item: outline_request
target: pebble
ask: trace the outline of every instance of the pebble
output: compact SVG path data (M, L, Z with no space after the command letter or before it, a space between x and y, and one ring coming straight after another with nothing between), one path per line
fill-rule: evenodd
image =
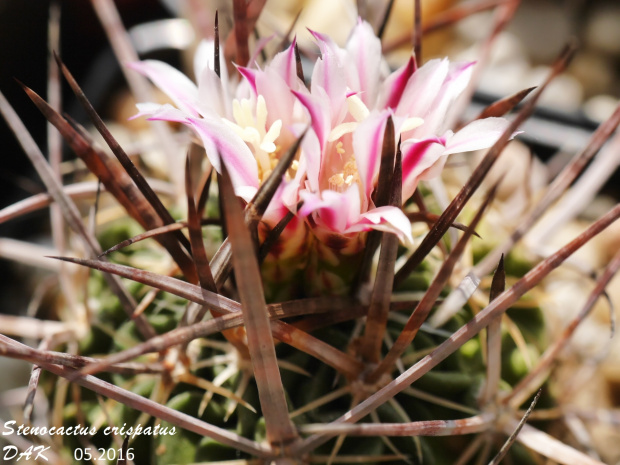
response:
M457 33L460 38L471 42L472 43L477 43L486 39L491 29L493 21L493 14L490 12L481 12L483 13L476 14L463 19L457 23L455 28Z
M607 56L601 53L590 50L585 50L576 55L569 68L569 72L582 83L586 97L612 92L617 79L614 75L615 72L612 60Z
M565 44L567 40L575 31L570 16L562 6L563 2L551 2L538 0L534 2L523 2L508 29L516 34L521 40L533 62L538 63L549 63L554 60Z
M515 60L515 61L492 67L487 67L482 73L479 87L486 92L500 96L505 96L513 94L527 87L524 81L529 72L529 64L524 60Z
M588 20L585 30L585 40L587 45L592 48L609 54L620 55L620 7L617 5L610 5L603 5L595 9Z
M617 97L606 94L601 94L588 99L583 106L583 111L586 116L594 122L601 123L607 120L614 112L620 102Z
M494 66L509 63L516 61L521 62L521 61L525 62L527 59L526 51L521 41L517 36L510 32L504 31L497 35L495 42L490 54L489 61L489 66Z

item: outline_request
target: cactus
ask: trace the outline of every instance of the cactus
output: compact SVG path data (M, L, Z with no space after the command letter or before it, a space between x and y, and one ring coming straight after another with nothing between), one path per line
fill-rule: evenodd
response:
M594 133L588 146L557 176L511 230L495 232L487 219L503 208L495 196L502 180L484 184L489 171L530 114L548 83L566 68L574 48L561 52L548 77L510 120L502 118L527 97L531 89L493 104L467 125L458 112L457 98L470 85L471 65L435 60L423 64L419 34L413 34L415 54L398 70L385 73L380 40L369 23L360 19L344 49L326 35L312 32L321 52L310 80L304 74L296 41L258 67L230 66L249 63L248 39L263 2L234 1L234 27L224 49L216 35L199 50L206 64L198 75L199 87L168 65L150 61L129 64L168 94L175 106L139 103L139 115L182 124L176 130L198 136L178 142L168 157L169 183L149 178L148 167L136 166L102 121L60 58L53 59L114 156L100 150L85 131L24 85L25 92L115 201L99 207L100 218L120 206L124 213L97 226L97 235L85 222L72 197L78 191L94 194L97 187L87 181L62 186L56 166L47 162L4 97L0 96L0 109L45 184L53 206L54 238L64 256L49 257L60 265L58 320L31 322L40 345L34 349L8 336L33 336L14 324L0 334L0 354L33 364L24 413L14 424L33 425L39 406L32 401L39 390L53 407L44 428L85 428L94 434L51 436L49 456L59 463L89 461L89 453L109 462L145 464L218 463L498 463L505 457L513 463L539 463L541 456L563 464L601 463L557 432L558 421L540 421L554 409L564 415L553 370L561 350L593 306L620 265L620 253L602 271L586 305L558 338L550 339L540 297L546 276L620 216L618 205L553 254L538 260L518 241L580 173L620 122L620 109ZM439 176L449 154L489 149L462 186L446 179L445 188L454 194L448 206L433 213L438 200L425 181ZM49 200L32 198L0 213L9 218ZM114 18L111 1L96 1L104 23ZM445 13L447 23L467 14L465 6ZM163 141L171 134L169 125L152 126ZM44 436L35 434L27 438L35 444Z

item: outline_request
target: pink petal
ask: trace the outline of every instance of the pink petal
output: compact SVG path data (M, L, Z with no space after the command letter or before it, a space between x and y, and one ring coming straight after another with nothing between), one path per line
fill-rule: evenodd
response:
M424 124L414 131L411 137L418 138L423 138L431 135L442 134L448 129L446 125L449 121L450 110L454 108L454 104L457 99L465 89L471 77L472 69L474 62L466 62L464 63L451 63L449 67L448 74L440 89L430 110L424 117Z
M361 215L359 221L355 224L350 226L344 233L349 233L372 230L377 230L396 234L401 242L408 246L412 246L413 240L411 230L411 224L409 220L399 207L385 206L373 209Z
M403 182L402 198L405 202L414 192L418 182L419 176L423 171L437 161L445 151L444 140L437 137L432 137L421 141L406 141L401 144L402 156Z
M314 213L318 217L315 221L320 217L320 223L333 231L338 232L346 228L346 216L342 215L340 210L343 205L331 196L332 191L324 191L322 197L318 194L313 193L306 191L301 191L300 196L304 202L297 215L304 217Z
M256 78L257 70L253 70L249 68L241 66L235 66L239 72L245 79L250 85L255 95L258 95L256 84Z
M318 194L302 191L299 196L305 201L298 215L303 217L314 213L314 221L319 225L325 226L335 232L341 233L345 233L349 225L357 222L360 215L360 210L359 191L356 183L343 192L337 192L329 190L325 190Z
M373 29L368 22L360 20L354 29L346 47L357 68L357 73L358 89L361 93L360 98L369 108L374 107L378 90L382 60L381 42L376 36ZM349 82L349 86L355 90L354 83Z
M182 123L186 123L188 116L185 112L176 108L169 104L160 105L147 103L148 104L139 104L136 105L141 113L133 117L144 115L150 115L149 120L159 120Z
M390 108L395 109L397 108L408 81L417 69L415 60L413 56L411 56L408 62L389 76L384 82L381 87L380 95L378 99L377 108Z
M128 119L133 120L145 116L150 116L158 112L162 107L162 105L157 103L146 102L144 103L137 103L136 106L139 112Z
M321 151L323 151L330 131L329 110L325 101L326 97L323 91L323 99L307 93L308 92L300 92L292 90L291 91L308 111L312 120L312 127L318 139L320 145ZM319 89L317 92L322 93Z
M142 74L147 77L158 87L172 99L176 106L194 117L200 115L200 108L198 90L195 84L182 73L171 66L163 62L152 60L145 60L147 61L136 62L128 64L130 68Z
M332 127L337 125L346 114L347 108L346 103L347 83L346 78L347 68L344 63L346 56L345 51L338 48L330 38L322 34L316 32L310 31L317 40L321 53L321 57L315 64L311 80L312 86L312 95L318 95L318 90L322 89L328 98Z
M181 111L169 105L163 105L149 118L153 120L162 120L182 123L194 129L201 138L210 162L217 171L221 173L221 165L219 155L224 157L235 191L246 200L251 199L259 184L257 163L252 153L246 144L228 126L224 124L218 116L213 117L197 118L189 117Z
M252 153L244 141L237 136L231 129L216 118L203 119L199 118L187 118L186 123L194 129L202 139L209 160L216 170L221 173L221 166L218 154L223 157L235 189L246 187L257 188L259 184L257 163Z
M317 42L322 56L331 55L338 56L342 54L341 50L331 38L331 37L325 34L309 29L308 30Z
M396 111L396 115L409 116L415 116L425 118L427 113L430 111L438 93L439 92L448 73L449 66L448 60L443 60L435 59L428 62L414 73L410 78L404 90Z
M391 113L388 109L380 113L375 111L358 126L353 134L353 148L355 155L356 165L364 193L365 199L369 199L374 187L375 179L378 175L379 170L384 133L387 119ZM367 208L366 204L363 209Z
M441 93L450 96L458 96L465 90L471 78L473 68L476 63L475 61L467 61L465 62L454 62L449 64L448 73L443 83Z
M270 63L268 67L275 70L278 74L287 84L291 89L298 90L301 83L297 75L295 53L296 38L294 38L292 44L284 51L277 54Z
M278 119L282 120L283 124L288 125L293 122L294 108L296 104L296 100L295 96L288 92L289 86L280 74L269 66L265 71L260 71L256 73L256 85L257 93L264 97L268 109L267 122L269 126Z
M300 197L303 201L303 205L298 211L298 216L304 217L314 212L326 204L321 198L319 194L304 190L300 192Z

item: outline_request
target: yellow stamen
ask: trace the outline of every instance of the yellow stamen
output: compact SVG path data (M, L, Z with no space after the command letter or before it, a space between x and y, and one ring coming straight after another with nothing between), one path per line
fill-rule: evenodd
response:
M340 190L345 182L343 177L343 173L337 173L329 178L329 187L331 190L340 191Z

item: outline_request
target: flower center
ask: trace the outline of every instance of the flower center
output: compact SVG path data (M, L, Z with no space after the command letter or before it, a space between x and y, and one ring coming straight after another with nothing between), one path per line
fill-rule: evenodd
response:
M238 136L251 146L258 165L259 177L260 182L263 182L270 174L278 162L280 148L276 145L275 140L279 137L283 122L279 119L273 122L267 130L267 116L268 114L265 99L261 94L257 96L255 114L254 116L252 102L248 99L233 99L233 115L235 122L224 119L222 120L233 129Z
M361 99L356 95L352 95L347 98L347 104L349 113L354 119L354 121L342 123L332 129L328 139L331 142L337 140L346 134L354 132L360 123L369 116L370 112ZM417 117L410 117L403 120L399 130L399 134L409 131L416 128L424 123L424 119Z
M353 184L359 181L359 176L354 155L351 155L348 161L344 165L342 171L338 172L330 177L328 180L329 184L329 189L334 191L343 192ZM345 152L343 142L339 141L336 145L336 151L341 157Z

